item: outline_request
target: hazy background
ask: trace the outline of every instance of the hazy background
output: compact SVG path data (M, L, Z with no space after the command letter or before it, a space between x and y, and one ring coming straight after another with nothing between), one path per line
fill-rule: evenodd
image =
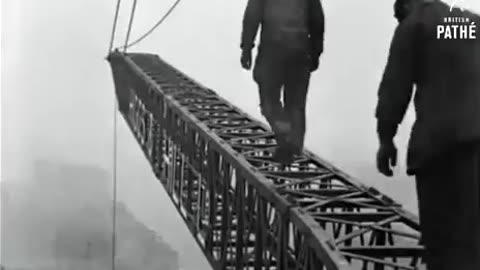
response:
M107 52L116 0L94 0L68 1L62 0L8 0L2 2L2 137L2 225L10 210L5 204L7 192L9 200L20 200L28 187L35 186L40 194L46 192L34 168L37 161L42 160L52 164L67 164L95 168L106 172L107 189L111 189L113 118L113 84L109 67L104 58ZM395 23L392 10L393 0L323 0L327 20L325 52L318 71L314 73L309 93L307 147L368 184L374 185L401 202L409 209L416 212L416 205L413 181L405 176L405 148L413 117L411 108L397 136L400 164L393 179L382 178L375 170L374 161L376 146L374 113L377 86L382 73ZM239 63L239 45L242 15L246 0L183 0L168 20L148 38L131 50L156 53L198 81L211 88L254 116L259 117L257 91L249 72L241 70ZM159 234L178 254L181 265L186 269L208 269L202 256L160 185L157 181L122 119L119 123L118 184L119 199L139 221ZM174 1L141 0L138 4L132 35L134 40L152 26ZM132 1L124 1L115 45L123 44ZM15 227L2 226L2 235L17 235L16 241L26 241ZM10 244L2 238L2 255ZM30 215L26 211L23 217L27 223ZM62 191L53 189L47 192L57 193ZM84 197L89 196L88 188Z

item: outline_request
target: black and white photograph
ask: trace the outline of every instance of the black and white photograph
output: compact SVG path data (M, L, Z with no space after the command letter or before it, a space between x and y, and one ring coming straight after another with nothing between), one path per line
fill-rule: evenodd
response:
M2 0L0 8L1 42L0 55L0 270L480 270L480 0L40 0Z

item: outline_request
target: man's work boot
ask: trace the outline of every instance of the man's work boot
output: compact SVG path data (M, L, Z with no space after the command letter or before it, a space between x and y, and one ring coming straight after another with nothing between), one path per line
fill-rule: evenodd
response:
M275 134L285 137L289 135L288 134L292 132L292 127L290 123L290 122L282 120L277 120L273 122L273 124L272 128Z
M277 147L273 155L273 159L278 162L284 165L288 165L294 162L294 157L290 148L287 140L289 135L292 131L292 127L289 121L277 120L273 122L272 128L275 134L277 142Z
M289 115L292 125L290 131L287 135L285 140L293 155L301 155L303 152L304 138L305 130L304 121L300 112L291 111Z
M266 102L261 102L261 114L265 117L271 128L274 133L277 140L277 144L281 144L285 139L287 135L291 132L292 126L288 118L285 117L283 110L280 103L278 105L272 105Z
M293 155L298 156L302 155L303 151L303 147L293 144L290 144L290 148Z
M282 120L274 120L270 122L271 127L275 135L276 142L279 147L285 147L289 144L287 142L288 134L291 133L291 125L288 121Z
M295 159L294 160L294 156L290 148L288 147L278 146L275 150L274 154L273 155L273 159L279 163L280 163L283 165L289 165L293 163Z
M295 142L291 143L292 151L292 153L297 156L299 156L303 154L303 150L304 150L302 138L295 138L298 139L293 141Z
M299 137L298 139L298 134L294 131L296 130L292 130L285 138L285 144L288 148L290 152L294 155L298 156L302 154L303 152L303 145Z

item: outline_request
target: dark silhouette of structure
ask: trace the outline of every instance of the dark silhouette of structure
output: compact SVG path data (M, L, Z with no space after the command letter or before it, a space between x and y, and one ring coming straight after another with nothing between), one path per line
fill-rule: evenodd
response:
M156 55L140 53L121 53L116 51L109 54L120 112L136 138L155 174L166 190L182 218L214 269L302 269L306 270L329 269L373 269L416 269L420 267L423 248L419 243L420 236L418 219L375 188L367 187L310 152L304 151L288 166L281 165L272 158L276 143L274 135L268 128L207 88L194 81L162 60Z

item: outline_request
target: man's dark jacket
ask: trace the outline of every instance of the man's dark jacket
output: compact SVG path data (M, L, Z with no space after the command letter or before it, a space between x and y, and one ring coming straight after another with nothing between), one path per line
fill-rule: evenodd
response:
M479 34L480 17L472 12L454 9L450 12L450 7L439 1L433 0L418 4L410 14L398 25L392 41L388 60L378 94L378 104L376 110L376 116L378 120L378 129L380 140L387 142L393 138L404 116L413 93L413 86L416 85L414 100L416 112L416 121L412 129L407 158L407 174L414 174L434 158L461 143L480 140L480 41ZM476 39L437 39L437 25L445 25L444 21L445 17L462 17L467 18L476 25Z
M323 9L320 0L248 0L243 20L243 28L241 42L241 48L248 51L254 47L254 43L258 30L261 24L260 47L284 47L287 49L307 49L311 55L317 57L323 52L324 32L325 25Z

